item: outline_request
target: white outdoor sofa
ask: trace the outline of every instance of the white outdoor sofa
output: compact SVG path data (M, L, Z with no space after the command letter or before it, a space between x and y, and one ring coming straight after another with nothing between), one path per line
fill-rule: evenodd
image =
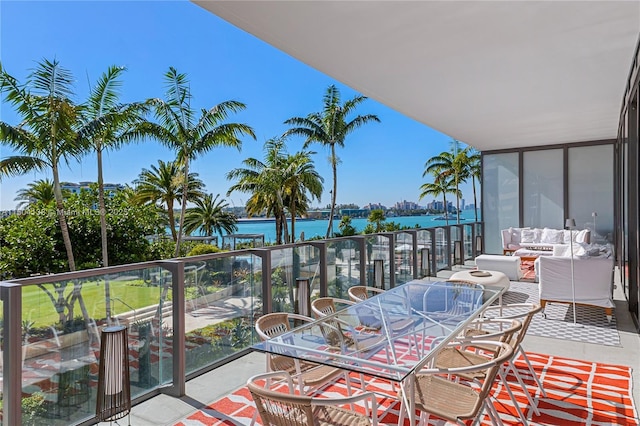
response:
M576 304L592 305L604 308L607 319L611 321L614 304L612 300L614 257L580 257L574 256L573 264L575 289L575 300ZM571 256L540 256L536 262L537 271L539 275L539 291L540 303L543 309L548 302L555 302L572 303Z
M572 238L575 243L590 243L590 230L586 229L580 230L560 230L549 228L516 228L512 227L501 231L501 235L503 248L503 254L513 253L513 254L525 257L536 257L540 255L550 255L556 245L569 244Z

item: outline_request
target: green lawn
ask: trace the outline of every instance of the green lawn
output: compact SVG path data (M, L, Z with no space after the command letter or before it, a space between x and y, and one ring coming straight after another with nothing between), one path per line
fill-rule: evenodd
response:
M112 303L112 315L114 316L134 309L138 309L158 303L161 292L161 287L144 285L140 279L130 281L111 281L110 288ZM59 317L51 300L44 290L36 286L25 286L23 290L22 300L23 304L22 319L35 322L34 327L49 326L59 322ZM90 317L98 319L105 318L105 287L103 281L83 282L81 292L85 305ZM77 302L74 307L74 318L82 315L79 304ZM65 296L69 295L74 287L69 283L64 290ZM45 285L45 288L51 292L55 291L52 285ZM0 304L0 316L3 308Z

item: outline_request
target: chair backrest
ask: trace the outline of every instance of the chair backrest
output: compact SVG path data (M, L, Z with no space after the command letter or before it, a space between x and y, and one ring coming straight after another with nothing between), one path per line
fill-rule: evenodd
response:
M479 318L470 325L463 333L464 339L485 340L491 340L506 343L513 347L516 340L522 329L522 322L515 319L495 318ZM501 348L498 346L493 346L481 345L476 347L486 351L490 351Z
M369 298L369 293L383 293L385 290L374 287L364 286L353 286L348 289L348 294L351 300L355 302L360 302L365 300Z
M539 313L542 309L541 305L534 303L519 303L515 304L509 304L501 306L490 306L484 310L483 315L493 317L491 318L512 319L518 319L522 324L520 331L514 335L514 339L510 343L516 350L520 345L525 336L529 326L535 314Z
M313 426L312 398L307 396L294 395L291 385L289 385L289 393L272 391L261 386L256 383L263 375L252 378L247 384L248 388L256 405L259 414L264 426Z
M336 312L336 306L335 308L334 298L330 297L322 297L324 298L319 298L312 301L311 306L315 317L319 318L330 315Z
M491 362L493 364L487 369L485 378L479 391L479 396L478 400L481 401L485 400L489 395L491 391L497 375L502 365L510 359L514 354L514 350L512 346L503 342L494 342L501 346L495 351L495 355ZM481 407L477 407L478 412Z
M312 397L294 394L293 381L291 375L284 371L276 371L251 377L247 382L247 386L255 402L264 426L313 426L317 424L328 424L346 426L378 426L377 418L378 408L375 394L371 392L366 392L348 397ZM353 412L353 405L358 402L362 402L366 406L370 407L371 418L366 415ZM268 386L276 386L278 391L261 386L262 381ZM284 378L286 383L270 380L274 378ZM351 410L340 407L351 404Z
M472 282L460 280L447 280L445 286L433 286L426 291L423 296L423 310L429 312L429 299L436 295L441 299L442 308L437 311L453 316L465 314L476 309L482 305L482 299L483 293L476 290L479 288L484 288L482 285Z

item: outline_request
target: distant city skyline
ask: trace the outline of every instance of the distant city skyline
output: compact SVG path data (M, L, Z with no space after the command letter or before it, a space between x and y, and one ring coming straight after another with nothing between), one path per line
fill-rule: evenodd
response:
M244 205L250 194L234 192L227 198L226 193L231 184L224 175L232 169L240 166L247 157L263 158L263 144L267 139L281 135L289 128L282 122L294 116L303 116L321 109L323 93L330 84L337 84L345 101L358 93L309 67L187 1L154 3L154 8L145 7L145 2L1 2L2 67L22 84L38 60L57 59L63 67L71 71L76 79L74 100L79 103L86 99L90 85L111 65L127 66L123 79L122 102L129 102L164 96L163 75L171 65L190 78L194 109L207 108L229 99L245 102L247 109L229 119L253 126L258 140L245 139L241 152L226 148L217 148L193 162L191 168L205 184L207 193L220 194L234 206ZM390 206L401 200L409 200L422 205L430 200L418 200L420 185L431 179L422 177L425 162L431 157L449 149L450 138L369 98L356 113L378 115L382 123L368 124L355 131L337 151L339 159L337 204L355 203L359 205L378 203ZM142 142L104 155L105 181L131 185L143 169L163 161L174 160L175 154L156 142ZM51 178L50 173L31 173L24 176L5 178L0 182L0 210L14 210L16 193L38 179ZM61 165L61 181L96 181L96 155L87 155L79 161ZM311 202L315 207L330 203L331 169L327 159L329 151L312 144L316 169L325 180L325 189L321 200ZM12 107L3 100L0 111L1 120L13 125L20 122ZM290 138L288 148L291 153L300 150L304 141L300 138ZM2 145L0 159L17 154ZM461 188L468 200L472 186L469 182Z

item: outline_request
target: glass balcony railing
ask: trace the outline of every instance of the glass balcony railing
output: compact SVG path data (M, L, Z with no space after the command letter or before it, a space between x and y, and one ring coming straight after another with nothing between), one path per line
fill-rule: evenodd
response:
M358 284L388 289L414 279L435 275L437 271L473 257L482 250L482 223L364 235L136 264L0 282L2 324L0 328L2 385L2 420L5 425L26 424L66 425L94 422L100 354L100 330L107 325L127 326L131 392L134 402L159 393L181 396L186 380L247 353L255 342L254 320L265 313L277 311L296 312L309 315L309 300L323 296L347 298L347 289Z

